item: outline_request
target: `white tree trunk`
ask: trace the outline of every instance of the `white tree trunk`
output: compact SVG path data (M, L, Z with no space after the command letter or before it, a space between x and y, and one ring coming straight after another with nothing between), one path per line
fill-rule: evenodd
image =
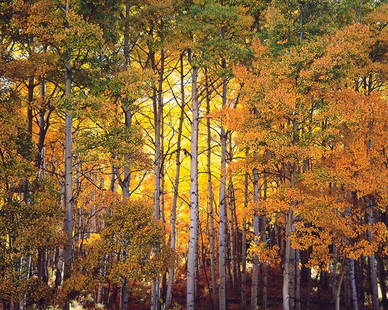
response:
M378 290L377 269L377 265L375 255L370 255L369 258L370 277L372 294L372 298L373 310L378 310L380 309L378 297ZM374 223L374 217L373 210L371 206L369 206L367 210L368 216L368 223L371 225L375 224ZM373 236L371 232L369 230L368 232L368 236L369 240L373 241Z
M355 267L354 260L350 258L349 263L350 278L351 290L351 295L353 307L354 310L359 310L358 302L357 291L355 275Z
M219 213L220 218L219 221L219 275L220 279L219 286L219 310L225 310L227 306L226 299L226 263L227 243L226 228L227 230L226 201L226 176L227 134L224 127L221 124L221 172L219 204L220 208ZM227 86L227 81L225 80L223 81L222 102L222 106L226 106Z
M242 226L242 249L241 247L242 255L242 261L241 284L241 309L245 309L247 305L247 298L246 294L247 280L246 263L247 261L246 252L247 251L246 244L246 236L247 224L245 218L244 218ZM249 174L246 172L244 175L244 209L248 208L249 191L248 184L249 178ZM246 151L246 156L248 153L248 151Z
M211 278L210 290L212 305L213 310L216 305L217 301L216 294L216 269L215 246L215 234L214 221L215 223L214 214L214 209L213 205L214 201L214 197L212 181L211 164L211 157L212 152L211 147L211 127L210 118L208 117L206 121L207 129L207 174L208 178L207 182L208 188L208 201L209 223L209 243ZM210 93L207 73L205 70L206 86L206 113L209 114L211 110L210 105Z
M180 74L181 76L180 80L181 84L181 109L179 121L177 142L176 159L175 165L176 169L175 179L174 184L174 193L173 198L170 218L171 232L171 241L170 246L175 252L176 246L176 212L179 190L180 176L181 158L180 160L181 152L181 147L182 131L185 113L185 107L184 80L184 72L183 55L181 55L181 64L180 68L181 70ZM169 277L166 296L166 300L165 309L169 309L171 305L172 301L172 290L174 282L175 272L175 268L171 267L169 270Z
M191 153L190 176L190 217L189 238L188 253L187 276L187 310L195 310L195 286L196 282L195 280L196 270L198 235L198 141L199 119L199 106L197 94L197 89L198 67L193 65L192 80L192 114L193 112L191 139Z
M341 292L342 284L344 277L345 272L344 271L344 266L343 266L338 283L335 288L335 310L340 310L340 302Z
M283 286L282 290L283 304L283 310L290 310L290 300L289 289L290 273L289 275L290 267L290 254L291 250L289 236L291 232L292 212L290 209L286 214L285 240L285 253L283 267Z

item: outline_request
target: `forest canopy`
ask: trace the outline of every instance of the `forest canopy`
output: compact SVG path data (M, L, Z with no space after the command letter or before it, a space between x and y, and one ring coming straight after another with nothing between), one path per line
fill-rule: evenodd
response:
M388 133L387 68L388 32L388 3L383 0L4 0L0 2L0 310L57 309L153 310L186 309L380 310L387 308L387 274Z

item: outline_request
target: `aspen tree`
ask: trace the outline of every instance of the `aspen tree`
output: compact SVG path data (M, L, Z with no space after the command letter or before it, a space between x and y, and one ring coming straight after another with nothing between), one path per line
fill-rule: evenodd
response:
M70 111L65 111L65 169L64 176L65 180L64 201L66 213L65 228L68 239L64 251L64 278L67 279L70 275L71 265L73 257L73 194L72 183L73 185L72 177L73 163L72 159L73 155L72 128L72 115ZM65 57L65 95L67 100L70 100L72 89L72 66L70 62L70 55L71 51L67 49ZM66 0L65 13L67 19L71 8L70 0ZM70 309L70 301L67 300L64 307L65 310Z
M199 105L197 87L198 74L199 68L195 63L192 67L191 88L192 86L192 116L191 139L191 150L190 173L190 219L189 238L187 276L187 310L195 310L195 280L197 260L198 234L198 198L199 200L198 191L198 145L199 123ZM196 60L192 54L192 51L188 51L189 55L189 60L191 63Z

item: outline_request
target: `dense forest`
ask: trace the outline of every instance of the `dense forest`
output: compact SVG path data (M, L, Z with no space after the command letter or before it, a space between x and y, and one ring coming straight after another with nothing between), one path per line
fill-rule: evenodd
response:
M387 310L387 271L388 135L387 66L388 34L388 3L375 0L1 0L0 5L0 310L53 309L75 309L150 310L185 309Z

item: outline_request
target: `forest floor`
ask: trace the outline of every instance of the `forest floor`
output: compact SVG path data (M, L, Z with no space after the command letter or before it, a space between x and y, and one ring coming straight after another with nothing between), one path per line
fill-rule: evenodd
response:
M280 270L274 269L269 273L268 282L268 309L275 310L282 310L282 299L281 295L282 289L282 275ZM205 276L202 275L199 282L199 286L200 296L197 301L197 305L196 309L201 310L211 310L216 308L212 306L209 291L209 286ZM186 280L183 278L179 278L175 281L173 292L174 309L186 309ZM320 292L320 297L317 293L311 297L311 301L310 310L332 310L333 306L331 302L330 290L329 289ZM235 290L229 289L227 294L228 310L234 310L243 309L240 303L241 299L240 292L240 288L236 286ZM149 304L137 300L133 296L131 296L129 310L149 310ZM304 299L306 288L302 282L301 289L302 299ZM259 306L261 301L260 299L263 283L259 281ZM247 300L249 305L251 292L247 290ZM250 288L250 283L248 282L246 287ZM305 309L305 304L302 304L302 309ZM258 278L262 279L262 275Z

